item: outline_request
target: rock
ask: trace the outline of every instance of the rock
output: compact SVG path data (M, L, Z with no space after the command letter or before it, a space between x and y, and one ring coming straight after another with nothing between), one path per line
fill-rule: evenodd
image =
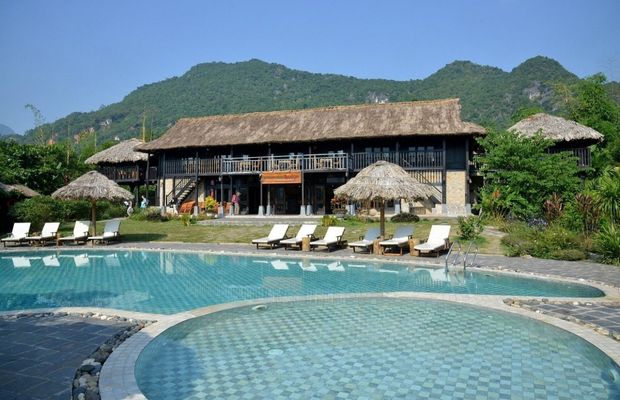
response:
M80 393L79 395L78 393L77 399L80 400L85 400L86 398L84 393Z
M80 367L79 370L87 373L91 373L95 368L96 367L90 364L85 364Z
M97 378L87 374L81 376L78 381L79 381L79 386L84 387L84 386L88 387L92 387L97 385L98 380Z
M100 400L100 395L97 393L93 391L88 391L85 396L85 400Z

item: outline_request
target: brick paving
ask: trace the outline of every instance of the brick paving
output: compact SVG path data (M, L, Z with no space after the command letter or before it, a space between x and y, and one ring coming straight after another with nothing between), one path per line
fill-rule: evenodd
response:
M77 369L86 358L109 338L128 327L130 322L108 321L69 315L63 316L55 315L53 316L27 316L18 318L0 317L0 399L7 400L70 399L71 395L72 382Z

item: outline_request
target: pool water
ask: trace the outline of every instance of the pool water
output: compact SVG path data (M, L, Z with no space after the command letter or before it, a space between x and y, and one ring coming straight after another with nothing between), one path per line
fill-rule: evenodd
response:
M469 294L517 295L554 297L599 297L605 295L600 289L584 285L523 278L498 274L452 272L447 274L441 269L420 268L408 269L401 265L354 260L344 261L256 257L157 251L46 251L5 253L0 259L0 311L52 307L102 307L143 312L170 314L215 304L248 299L291 296L349 293L406 291Z
M135 371L139 388L149 399L210 398L248 399L375 398L440 399L620 399L620 369L609 357L581 338L555 327L520 316L452 303L399 299L360 298L360 299L271 303L262 312L246 307L223 311L186 321L167 330L153 340L139 356Z

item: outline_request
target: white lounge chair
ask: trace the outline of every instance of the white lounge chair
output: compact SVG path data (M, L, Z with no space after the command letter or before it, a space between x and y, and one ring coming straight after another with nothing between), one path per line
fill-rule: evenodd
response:
M14 223L12 232L5 238L2 239L2 242L5 247L7 243L16 243L20 244L26 241L26 237L29 235L30 227L31 223L27 222L25 223Z
M121 220L108 220L105 225L103 234L98 236L89 236L88 239L90 241L102 243L109 243L110 241L117 240L120 236L119 230L120 226Z
M275 224L272 228L268 236L261 238L252 240L252 244L256 244L257 250L261 244L262 245L268 246L272 248L282 240L287 238L286 233L289 227L289 224Z
M372 227L374 228L369 228L364 236L360 236L359 240L355 242L349 243L348 246L352 248L355 253L355 248L359 248L367 250L371 249L375 240L380 237L380 228L376 227Z
M432 225L427 241L423 243L414 246L414 249L424 253L436 252L438 257L440 251L449 249L450 244L449 237L451 226L449 225Z
M404 226L398 228L395 233L391 239L380 242L381 250L382 254L385 254L385 251L389 248L398 247L401 256L403 253L403 248L408 247L409 241L412 237L414 228L410 226Z
M29 236L25 238L31 243L36 243L43 246L48 242L53 242L56 240L59 228L60 223L56 222L49 222L44 224L43 228L40 235L36 236Z
M86 243L88 237L88 233L90 226L90 221L76 221L74 227L73 234L70 236L58 238L58 243L71 242L77 243L81 242Z
M288 248L293 246L297 246L301 248L302 241L304 237L310 236L311 240L314 238L314 233L316 229L317 225L313 224L306 224L302 225L294 238L285 239L280 241L280 244L284 246L286 250Z
M312 250L318 247L327 247L328 251L335 247L340 247L346 244L346 240L343 240L344 233L345 231L345 227L332 227L334 226L328 228L327 232L325 234L323 239L318 240L310 242L310 246Z

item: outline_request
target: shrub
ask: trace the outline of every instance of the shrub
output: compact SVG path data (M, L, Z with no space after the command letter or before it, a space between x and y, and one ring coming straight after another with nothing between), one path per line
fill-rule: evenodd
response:
M549 253L550 258L558 260L573 261L583 260L587 258L587 254L583 250L575 249L562 249L560 250L556 250Z
M140 221L152 221L156 222L159 221L163 222L168 221L171 219L170 215L168 214L161 215L161 211L159 207L148 207L145 209L139 209L135 210L133 214L129 218L133 220Z
M596 251L603 257L603 261L607 263L617 264L620 265L620 229L615 225L611 223L605 223L602 227L599 233L595 237L595 241Z
M419 222L420 218L416 214L412 213L400 213L395 215L389 220L392 222Z
M324 215L322 218L321 223L323 227L327 227L336 225L337 221L338 221L337 217L329 215Z
M31 231L39 231L43 226L45 222L58 221L63 220L64 212L64 208L61 201L54 199L49 196L38 196L18 202L11 208L10 213L13 218L17 221L31 222Z
M484 225L482 220L478 217L474 216L471 216L467 218L462 217L458 217L459 233L460 238L464 240L473 240L479 238L484 229Z
M205 199L204 203L205 211L210 212L216 212L218 207L218 202L211 196L207 196Z

